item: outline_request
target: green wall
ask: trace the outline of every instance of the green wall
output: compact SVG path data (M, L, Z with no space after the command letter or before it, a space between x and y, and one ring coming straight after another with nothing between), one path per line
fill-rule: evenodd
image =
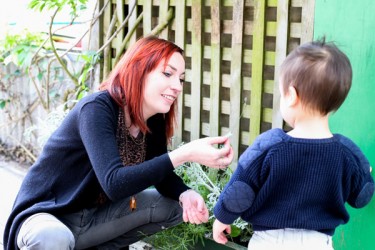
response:
M325 35L328 41L333 41L349 56L353 69L353 83L351 91L347 99L339 111L332 115L330 121L332 132L337 133L341 133L347 136L357 143L369 160L371 165L374 167L373 176L375 171L375 0L316 0L315 10L314 33L314 38L318 38ZM334 246L336 250L346 249L355 250L369 250L375 249L375 197L369 205L362 209L354 209L348 206L348 209L351 217L349 223L338 228L334 236Z

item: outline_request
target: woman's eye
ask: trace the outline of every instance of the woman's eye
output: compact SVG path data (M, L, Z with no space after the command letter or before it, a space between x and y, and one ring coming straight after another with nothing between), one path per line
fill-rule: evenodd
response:
M185 83L185 79L180 79L180 83L183 84Z
M163 72L163 74L167 77L171 77L169 76L173 75L167 72Z

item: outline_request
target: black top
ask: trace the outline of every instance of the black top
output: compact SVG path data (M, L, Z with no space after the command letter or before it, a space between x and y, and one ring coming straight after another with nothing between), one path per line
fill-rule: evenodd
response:
M40 156L29 170L23 181L4 231L4 249L17 249L16 238L20 225L26 218L35 213L44 212L56 215L69 213L93 206L99 194L104 191L109 200L114 201L120 200L135 194L153 185L161 194L177 200L180 194L188 188L174 172L174 168L167 153L167 145L165 133L165 122L163 114L157 114L147 120L151 132L146 134L146 159L143 163L125 168L120 157L116 139L118 120L119 107L106 91L95 93L80 100L49 139L44 147Z

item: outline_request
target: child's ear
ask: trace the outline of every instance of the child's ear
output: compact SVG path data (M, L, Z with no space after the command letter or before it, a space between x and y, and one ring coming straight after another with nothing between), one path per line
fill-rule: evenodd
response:
M297 92L297 91L294 86L290 86L288 87L288 91L287 102L288 106L292 106L296 105L299 99Z

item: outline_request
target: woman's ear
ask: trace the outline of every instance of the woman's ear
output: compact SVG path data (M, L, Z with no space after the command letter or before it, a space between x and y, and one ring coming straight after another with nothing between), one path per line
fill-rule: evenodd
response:
M297 91L294 86L289 86L288 89L288 94L286 99L287 103L288 106L290 107L296 105L298 103L299 99L297 92Z

